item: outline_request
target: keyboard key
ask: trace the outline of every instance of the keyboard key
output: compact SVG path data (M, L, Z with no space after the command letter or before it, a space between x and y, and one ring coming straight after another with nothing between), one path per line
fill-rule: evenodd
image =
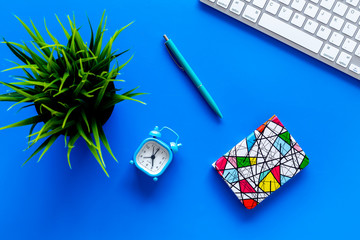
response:
M280 2L286 5L288 5L289 4L291 0L279 0Z
M290 21L289 20L293 12L292 10L288 8L283 6L280 11L278 15L278 16L286 21Z
M310 0L313 2L317 4L319 1L320 0Z
M299 14L300 13L295 13L291 21L291 23L299 27L303 27L302 26L305 20L305 17L304 16Z
M344 22L344 20L336 16L334 16L331 21L330 23L330 27L331 27L337 30L340 30Z
M277 12L280 6L281 5L271 0L267 5L266 10L267 11L275 15Z
M348 19L353 22L357 22L358 19L360 15L360 12L354 9L355 8L350 8L350 9L347 14L346 17Z
M244 2L237 0L235 0L232 4L230 8L230 11L238 15L240 15L241 12L245 4Z
M318 18L317 16L317 20L325 24L327 24L328 23L331 16L332 15L328 12L324 10L321 10L319 13Z
M356 50L355 52L355 56L356 55L360 57L360 45L359 45Z
M313 34L314 33L315 33L317 26L318 28L318 23L313 21L314 20L308 19L304 27L305 30Z
M351 64L349 68L349 70L350 70L358 74L360 74L360 67L354 64Z
M327 40L331 32L332 31L328 28L324 26L321 26L318 31L316 35L321 38L325 40Z
M340 46L341 43L344 37L344 36L336 32L333 32L330 38L329 42L330 42L335 45L338 46Z
M346 68L348 65L352 57L350 57L352 56L344 52L341 52L336 62L338 64Z
M325 45L323 49L320 54L322 57L326 58L331 61L334 61L339 51L340 50L328 44L325 44Z
M344 41L342 48L350 52L353 52L356 46L356 42L348 38Z
M329 10L331 9L335 1L336 0L322 0L320 4L320 6L321 6Z
M254 5L260 8L263 8L266 2L266 0L254 0L253 3Z
M219 0L217 1L217 5L218 5L224 8L227 8L231 0Z
M268 30L273 32L311 51L315 53L319 52L323 42L299 29L296 28L266 13L264 13L260 19L259 24L261 26Z
M211 2L215 2L215 0L207 0Z
M316 6L310 3L308 3L305 9L304 13L312 18L314 18L316 14L317 13L319 8Z
M335 6L333 10L333 12L337 13L338 15L343 16L345 13L348 7L347 5L341 2L337 2L335 5Z
M360 41L360 28L355 37L356 40Z
M358 5L359 1L360 0L347 0L345 1L355 7Z
M302 10L306 2L305 0L294 0L291 5L291 7L299 11L303 11Z
M344 27L342 31L345 34L351 37L353 36L357 28L356 27L356 26L348 22L347 22Z
M242 15L245 18L252 22L256 22L259 17L260 13L260 12L261 11L256 8L249 5L247 5L245 10Z

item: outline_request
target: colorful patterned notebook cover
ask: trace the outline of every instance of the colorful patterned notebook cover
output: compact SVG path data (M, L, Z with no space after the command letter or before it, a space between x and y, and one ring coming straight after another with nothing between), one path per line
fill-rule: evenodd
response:
M236 145L230 151L213 163L213 166L246 208L251 209L255 207L273 192L279 188L308 165L309 159L301 148L277 117L275 115L258 128L246 138Z

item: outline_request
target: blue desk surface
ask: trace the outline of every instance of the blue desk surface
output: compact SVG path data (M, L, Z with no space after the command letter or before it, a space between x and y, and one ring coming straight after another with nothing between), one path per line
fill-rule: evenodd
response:
M30 41L29 36L13 16L17 15L27 22L31 17L44 35L43 18L55 35L64 40L54 14L66 22L66 15L74 13L84 36L89 37L87 14L96 26L104 10L108 12L108 35L135 19L134 24L121 34L115 45L119 49L131 48L134 58L123 71L124 88L140 86L140 90L152 94L141 97L146 106L133 102L124 102L118 105L104 128L115 154L119 160L118 164L106 153L105 158L110 178L105 176L83 142L79 142L72 154L72 171L68 166L63 141L59 139L38 164L35 158L22 168L21 164L32 152L26 150L28 127L0 131L1 162L0 173L0 239L305 239L312 239L319 236L330 239L346 238L357 235L359 208L359 160L360 82L202 4L196 0L176 1L146 0L132 1L117 0L97 1L29 1L3 2L0 11L0 23L1 35L10 41ZM245 209L213 169L211 163L274 114L277 115L309 156L310 164L305 170L253 210ZM156 183L129 164L135 149L155 125L167 125L179 132L183 146L166 172ZM161 36L165 33L172 38L217 102L224 116L221 120L212 112L185 74L178 69L169 56ZM34 114L33 108L17 113L17 109L6 111L11 103L0 103L1 127ZM16 60L4 44L0 46L1 70L13 66L5 59ZM0 72L1 81L12 81L9 75L17 72ZM7 88L0 86L0 93L6 92Z

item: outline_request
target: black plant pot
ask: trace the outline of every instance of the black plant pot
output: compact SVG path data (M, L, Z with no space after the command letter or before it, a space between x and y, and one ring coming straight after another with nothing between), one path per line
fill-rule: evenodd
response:
M111 107L101 112L91 112L89 111L91 115L95 115L96 118L100 120L101 125L104 125L108 120L111 116L113 112L114 108L114 106ZM44 124L45 123L52 118L51 113L46 109L42 109L42 113L40 110L40 104L36 103L35 104L35 108L39 116L40 115L41 115L43 119ZM115 86L113 82L110 82L108 85L106 92L111 94L115 94ZM74 131L67 132L69 136L75 135L77 132L75 129ZM65 134L63 133L62 133L63 135Z

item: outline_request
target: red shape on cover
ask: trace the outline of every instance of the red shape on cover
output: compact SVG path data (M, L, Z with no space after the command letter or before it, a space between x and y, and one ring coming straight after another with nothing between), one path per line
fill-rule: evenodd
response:
M224 171L226 165L227 159L224 157L219 158L216 162L216 164L215 164L218 171L220 175L222 175Z
M280 166L277 166L271 170L271 172L275 178L278 182L280 185Z
M265 127L265 125L261 125L261 126L257 128L257 132L258 130L261 134L262 133Z
M251 199L244 199L243 202L244 206L248 209L252 209L253 208L258 204L255 200Z
M284 127L284 126L277 117L278 116L274 116L271 120L273 122L283 127Z
M240 181L240 188L241 192L248 193L252 193L256 192L250 184L244 179Z

